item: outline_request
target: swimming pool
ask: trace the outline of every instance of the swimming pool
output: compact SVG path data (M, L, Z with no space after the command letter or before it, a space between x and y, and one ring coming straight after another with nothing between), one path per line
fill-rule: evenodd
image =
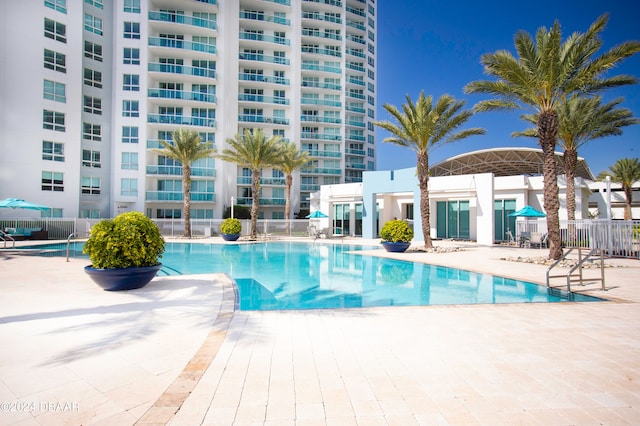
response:
M359 251L380 248L346 244L288 242L277 241L251 244L232 244L168 243L162 259L164 275L216 273L226 273L237 282L240 310L312 309L455 304L490 304L507 303L562 302L567 300L566 295L550 294L545 287L522 281L452 268L363 255ZM601 299L573 293L569 299L577 301L597 301ZM81 253L83 243L72 243L72 254Z

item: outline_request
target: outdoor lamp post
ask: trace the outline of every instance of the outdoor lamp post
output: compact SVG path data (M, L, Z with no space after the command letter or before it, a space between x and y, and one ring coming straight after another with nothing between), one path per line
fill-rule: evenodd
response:
M231 196L231 218L235 217L234 216L234 196Z

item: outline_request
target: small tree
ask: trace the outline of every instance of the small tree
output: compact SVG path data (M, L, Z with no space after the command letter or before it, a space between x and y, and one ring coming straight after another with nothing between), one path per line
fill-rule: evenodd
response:
M212 156L216 152L212 142L203 142L199 133L194 129L181 128L172 133L173 142L168 142L160 139L159 143L164 147L161 149L154 149L155 152L180 162L182 165L182 180L184 203L184 237L191 238L190 208L191 170L192 163L198 160Z
M294 142L284 142L282 146L282 158L275 168L282 171L285 175L285 195L286 199L285 204L285 218L287 221L287 235L289 232L289 219L291 219L291 189L293 182L293 174L295 171L303 168L310 163L310 159L308 153L299 149Z
M624 220L632 220L632 210L633 184L636 182L640 181L640 161L636 158L624 158L617 161L614 165L609 168L609 171L604 171L598 175L598 180L603 180L608 176L610 176L612 182L621 183L625 196L625 203Z

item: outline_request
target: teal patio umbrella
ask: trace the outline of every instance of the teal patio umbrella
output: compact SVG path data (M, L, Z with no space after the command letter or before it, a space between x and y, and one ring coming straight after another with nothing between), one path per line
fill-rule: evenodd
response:
M22 199L12 198L7 198L0 201L0 208L23 209L46 211L50 210L52 208L40 204L26 201Z
M329 216L318 210L306 216L306 218L326 218Z
M508 216L513 217L546 217L546 214L540 211L539 211L528 205L521 209L514 212L508 215Z

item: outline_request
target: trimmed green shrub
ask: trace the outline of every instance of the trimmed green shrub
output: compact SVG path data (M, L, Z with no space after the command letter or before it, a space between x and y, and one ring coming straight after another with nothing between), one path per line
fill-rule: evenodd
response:
M240 234L242 229L240 220L236 218L226 218L222 223L220 227L220 233L225 234L233 235Z
M414 235L413 231L405 220L394 219L385 223L380 231L380 236L383 241L392 242L410 242Z
M140 212L133 211L120 214L115 219L104 219L92 227L89 238L83 247L83 253L89 256L93 268L106 269L151 266L157 265L165 249L165 242L158 228L153 221Z

